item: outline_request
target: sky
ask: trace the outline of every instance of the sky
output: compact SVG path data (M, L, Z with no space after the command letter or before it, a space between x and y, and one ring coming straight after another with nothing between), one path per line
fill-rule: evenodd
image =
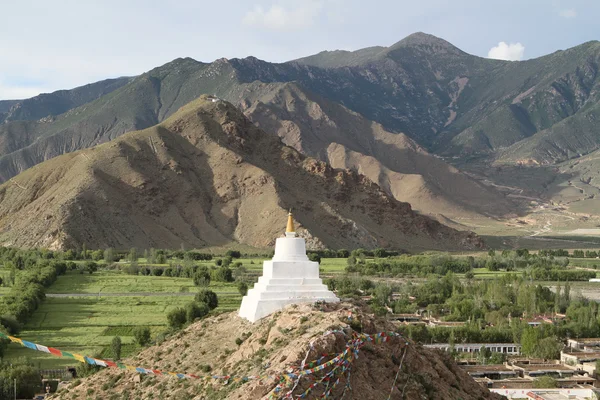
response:
M0 100L28 98L43 92L68 89L111 77L137 75L179 57L190 57L207 63L220 58L243 58L251 55L272 62L282 62L328 50L354 50L371 46L389 46L412 33L420 31L441 37L467 52L478 56L511 60L526 60L600 38L600 0L456 0L452 1L432 0L230 0L226 1L184 0L159 1L147 0L0 0Z

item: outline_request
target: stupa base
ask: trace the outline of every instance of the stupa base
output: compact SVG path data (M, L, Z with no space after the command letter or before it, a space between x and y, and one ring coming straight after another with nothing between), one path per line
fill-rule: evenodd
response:
M286 286L285 291L259 291L259 288L251 289L243 299L239 312L239 316L247 319L251 322L255 322L266 316L282 309L289 304L298 304L313 303L318 301L331 302L337 302L341 301L330 291L324 285L322 290L303 290L302 287L290 288ZM271 290L274 287L270 286Z

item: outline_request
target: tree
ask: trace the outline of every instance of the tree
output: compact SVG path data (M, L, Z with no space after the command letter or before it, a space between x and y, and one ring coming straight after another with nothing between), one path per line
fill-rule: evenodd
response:
M241 255L240 251L234 250L229 250L226 252L226 256L234 258L238 258L238 260L241 256Z
M337 251L337 257L340 258L348 258L350 256L350 252L346 249L341 249Z
M545 375L534 380L533 385L534 388L557 388L558 386L556 379L552 378L551 376Z
M137 252L136 248L131 248L129 254L128 253L128 258L130 262L137 262L139 257Z
M246 282L240 281L237 286L239 293L243 296L245 296L247 294L248 290L248 286Z
M142 347L143 347L149 344L151 339L151 335L150 330L148 327L136 327L133 331L134 341Z
M560 359L560 352L563 346L561 342L556 337L552 336L539 340L536 348L535 355L537 357L545 359Z
M115 261L115 258L114 251L112 248L108 248L104 250L103 256L106 263L111 263Z
M191 302L187 304L185 309L186 313L186 319L188 323L192 323L198 318L202 318L209 314L210 310L207 304L203 302Z
M207 287L210 284L211 278L210 274L206 268L198 268L194 274L193 279L194 285L197 286Z
M535 354L539 339L539 331L533 327L527 326L522 331L521 336L521 340L522 352L524 355L532 357Z
M386 249L378 248L374 250L374 256L378 258L384 258L388 256Z
M386 284L380 284L376 286L375 291L375 299L382 305L387 305L389 304L389 300L392 294L392 288Z
M13 365L14 366L0 369L0 398L5 399L13 398L14 394L13 390L14 384L14 380L16 379L18 383L17 388L16 398L32 398L38 392L41 385L41 377L37 369L30 365Z
M112 339L111 344L111 349L114 361L115 360L119 360L121 357L121 352L122 342L120 337L116 336Z
M308 259L311 261L320 263L321 259L320 255L318 253L314 253L314 252L312 253L308 253Z
M233 282L234 280L233 275L233 271L229 268L224 266L212 271L211 276L212 280L219 282Z
M102 250L96 250L91 253L91 256L92 260L97 261L99 261L103 259L104 254Z
M187 314L185 309L178 307L169 312L167 315L167 320L169 327L176 329L181 328L186 322L187 318Z
M90 275L98 270L98 266L95 262L91 261L87 261L84 265L85 265L84 270L90 274Z
M218 306L218 297L216 293L210 290L206 289L201 289L195 296L195 301L201 303L205 303L211 310L217 308Z

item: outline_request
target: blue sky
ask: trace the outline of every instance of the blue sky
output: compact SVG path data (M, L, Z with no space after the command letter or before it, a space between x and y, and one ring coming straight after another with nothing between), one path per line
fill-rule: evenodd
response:
M183 0L169 2L150 0L18 0L0 0L0 99L26 98L44 92L70 88L110 77L139 74L178 57L188 57L207 62L223 57L232 58L252 55L270 61L285 61L327 50L343 49L352 50L375 45L388 46L417 31L430 33L447 40L467 52L480 56L518 60L536 57L600 38L600 1L596 0L516 0L494 1L458 0L452 1L430 0L409 1L399 0L231 0L227 1Z

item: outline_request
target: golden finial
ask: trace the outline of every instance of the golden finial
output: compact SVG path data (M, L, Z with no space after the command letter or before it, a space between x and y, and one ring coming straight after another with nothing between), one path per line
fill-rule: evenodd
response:
M288 214L288 218L286 230L286 233L294 233L295 231L295 230L291 208Z

